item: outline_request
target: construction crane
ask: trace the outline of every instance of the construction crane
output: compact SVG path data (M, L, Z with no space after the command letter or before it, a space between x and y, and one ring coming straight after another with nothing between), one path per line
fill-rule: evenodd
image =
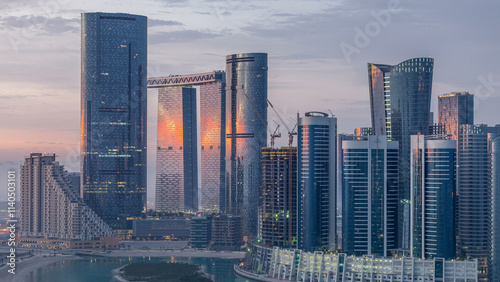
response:
M278 117L287 130L288 130L289 140L288 146L291 147L291 146L293 142L293 136L296 135L297 135L297 132L295 130L297 125L297 123L291 131L290 129L283 119L281 115L279 113L274 107L270 101L266 98L266 100Z
M266 100L278 117L282 123L288 131L289 140L288 145L288 206L288 210L291 215L291 208L290 206L292 202L292 178L293 180L292 173L293 173L292 168L292 152L293 136L297 134L296 128L298 123L297 122L291 131L288 126L283 119L279 113L268 99ZM293 239L292 228L292 216L288 216L288 243L290 246Z
M255 106L253 102L247 94L243 91L242 93L248 100L260 119L266 128L266 130L270 133L271 143L271 148L274 148L275 141L273 140L277 137L279 138L281 137L281 133L278 132L279 126L280 126L278 123L278 125L274 132L272 132L269 128L267 124L262 117Z

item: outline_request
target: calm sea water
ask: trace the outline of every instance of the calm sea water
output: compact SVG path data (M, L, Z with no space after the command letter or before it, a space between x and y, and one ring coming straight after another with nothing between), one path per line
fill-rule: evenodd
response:
M216 282L254 282L254 280L246 279L235 274L233 270L233 264L239 260L235 260L212 258L189 258L185 257L153 258L146 257L144 258L85 258L78 260L59 262L39 269L30 273L26 280L28 282L107 282L114 281L112 278L112 270L121 266L134 262L182 262L201 265L207 273L211 275L211 279Z

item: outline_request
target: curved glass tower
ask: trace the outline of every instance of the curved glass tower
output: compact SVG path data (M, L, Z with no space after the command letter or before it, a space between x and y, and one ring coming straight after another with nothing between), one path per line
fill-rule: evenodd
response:
M147 91L146 87L147 53L147 17L128 14L84 13L82 17L82 30L81 119L81 187L84 200L107 223L115 229L126 229L126 217L139 216L145 207L147 178L146 169L146 123Z
M298 226L299 230L298 235L299 248L309 252L323 249L336 250L336 239L336 135L337 119L321 112L307 112L304 117L298 117L298 196Z
M257 231L257 211L262 181L260 158L262 148L267 146L267 136L266 132L267 118L267 84L268 62L267 53L243 53L226 56L226 170L226 185L224 209L226 212L238 215L243 214L243 236L255 236Z
M400 171L400 189L399 193L400 205L397 218L399 247L409 248L409 210L410 188L410 135L420 134L427 135L429 130L430 110L433 70L434 59L430 58L413 58L395 65L374 64L368 63L371 114L373 135L386 135L389 141L399 141Z

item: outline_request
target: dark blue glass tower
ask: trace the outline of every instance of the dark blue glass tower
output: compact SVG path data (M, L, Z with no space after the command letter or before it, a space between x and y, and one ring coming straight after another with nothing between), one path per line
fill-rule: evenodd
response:
M397 193L398 189L399 170L398 155L398 143L394 141L387 141L385 136L368 136L359 140L343 141L342 148L342 158L340 163L342 182L342 252L351 255L370 255L387 256L391 250L396 249L395 242L395 217L398 205Z
M416 134L428 134L429 126L433 68L434 60L430 58L413 58L396 65L368 64L371 114L373 135L386 135L389 141L399 141L400 173L400 188L399 195L400 205L397 216L398 230L397 229L398 246L407 249L409 245L409 210L410 188L410 136Z
M226 185L224 210L230 213L243 215L243 235L250 236L255 236L257 231L257 211L261 189L262 175L260 162L261 148L267 147L267 136L266 132L267 118L267 84L268 62L266 53L243 53L226 56Z
M492 281L500 281L500 134L490 133L488 136L488 151L490 156L491 164L490 170L491 174L491 235L490 233L491 239L490 246L491 256L489 261L490 279Z
M147 91L146 87L147 53L147 17L127 14L83 13L82 21L81 125L81 187L84 200L107 223L115 229L125 229L127 217L139 216L145 208L147 178L146 167L146 123Z
M321 112L307 112L304 117L298 117L298 196L298 247L306 251L327 250L335 250L337 246L336 239L336 137L337 119Z
M451 259L455 258L455 208L456 186L456 140L432 140L432 136L413 135L411 142L411 249L411 257L430 259L437 258Z

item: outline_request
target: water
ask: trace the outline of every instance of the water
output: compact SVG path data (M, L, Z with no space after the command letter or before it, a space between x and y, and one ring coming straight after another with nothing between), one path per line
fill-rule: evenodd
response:
M79 260L65 261L46 266L31 272L25 281L30 282L106 282L115 281L112 277L112 270L133 262L182 262L202 265L206 273L210 274L212 280L216 282L254 282L254 280L246 279L235 274L233 270L233 264L239 260L230 259L208 258L171 257L165 258L151 258L147 257L141 258L133 257L135 258L83 258Z

